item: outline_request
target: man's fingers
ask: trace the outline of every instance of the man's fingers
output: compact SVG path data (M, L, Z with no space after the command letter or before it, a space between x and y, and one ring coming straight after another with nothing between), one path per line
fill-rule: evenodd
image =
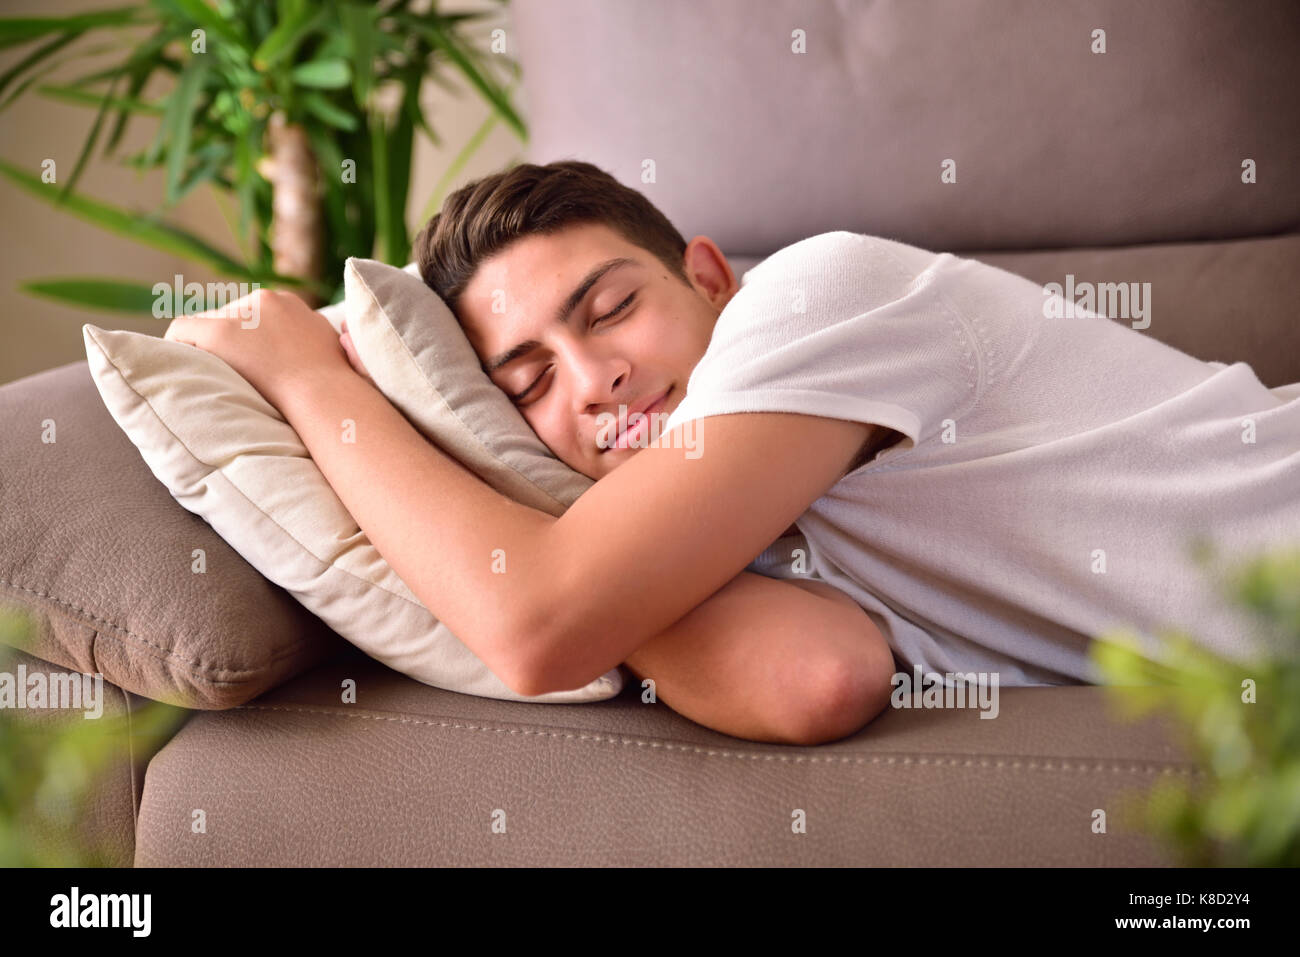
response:
M355 346L347 332L340 333L339 341L351 366L365 379L372 381L365 367L356 351Z
M164 338L172 341L183 342L194 345L192 337L186 335L186 327L189 321L189 317L179 317L172 320L165 331Z
M180 342L202 348L200 344L201 340L210 340L220 330L212 325L214 317L212 313L196 313L174 318L165 330L164 339Z
M164 333L165 339L198 346L200 333L204 331L214 332L210 324L214 320L238 318L242 320L253 308L250 295L236 300L231 300L215 308L174 317Z

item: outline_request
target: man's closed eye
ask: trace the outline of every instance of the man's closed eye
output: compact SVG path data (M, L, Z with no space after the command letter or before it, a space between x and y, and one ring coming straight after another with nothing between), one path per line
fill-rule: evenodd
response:
M612 311L596 319L591 323L591 327L601 324L626 310L635 302L635 292L630 295ZM553 367L549 366L522 391L509 397L512 401L517 403L529 394L542 380Z

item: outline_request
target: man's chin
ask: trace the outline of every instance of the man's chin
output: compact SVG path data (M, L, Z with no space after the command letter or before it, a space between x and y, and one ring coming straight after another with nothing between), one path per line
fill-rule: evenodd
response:
M613 448L601 452L597 458L595 466L601 476L609 473L621 463L624 450Z
M611 447L599 453L594 464L598 470L600 477L607 475L630 458L638 449L633 447L623 448Z

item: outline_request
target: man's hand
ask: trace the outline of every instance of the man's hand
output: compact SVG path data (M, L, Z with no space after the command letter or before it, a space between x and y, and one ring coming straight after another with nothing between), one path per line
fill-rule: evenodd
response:
M341 329L339 341L350 364L356 372L373 385L373 380L368 373L357 352L354 344L348 332L346 319L342 319L341 324Z
M289 390L306 379L352 368L342 343L327 319L290 292L258 288L247 296L231 301L222 308L175 318L168 327L163 338L192 345L218 356L254 387L268 402L282 410L281 402Z

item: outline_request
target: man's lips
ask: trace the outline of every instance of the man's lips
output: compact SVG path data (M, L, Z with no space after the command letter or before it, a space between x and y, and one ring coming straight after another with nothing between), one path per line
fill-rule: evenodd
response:
M613 445L601 451L607 451L614 449L624 449L628 448L627 440L640 431L648 429L652 423L651 416L655 413L661 411L665 403L667 396L672 392L672 386L668 389L644 403L629 409L626 420L627 424L626 428L615 437Z

